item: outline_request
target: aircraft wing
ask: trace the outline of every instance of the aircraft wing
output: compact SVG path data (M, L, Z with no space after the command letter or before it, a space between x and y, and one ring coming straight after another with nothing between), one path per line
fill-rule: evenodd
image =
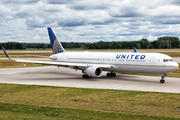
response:
M59 62L55 62L43 61L38 61L24 60L14 60L17 62L23 62L32 63L46 65L60 66L68 67L71 66L83 67L87 67L87 64L75 63Z
M106 64L102 65L96 64L80 63L65 62L56 62L42 61L38 61L24 60L17 60L13 59L17 62L23 62L32 63L46 65L60 66L65 67L71 67L72 68L77 67L86 68L91 66L95 66L103 68L111 68L112 66L107 64L106 66Z

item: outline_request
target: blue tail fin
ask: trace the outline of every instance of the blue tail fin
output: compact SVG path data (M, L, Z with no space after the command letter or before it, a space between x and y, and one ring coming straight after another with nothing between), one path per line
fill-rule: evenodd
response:
M50 40L53 53L54 54L65 52L64 48L63 47L56 37L54 33L51 28L51 27L46 28L48 29L48 32Z
M134 47L133 46L134 52L137 52L136 48Z

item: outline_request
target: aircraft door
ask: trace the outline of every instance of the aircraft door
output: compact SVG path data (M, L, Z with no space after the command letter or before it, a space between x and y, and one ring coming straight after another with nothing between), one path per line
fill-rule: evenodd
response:
M151 65L155 65L155 58L153 56L150 61L151 61Z

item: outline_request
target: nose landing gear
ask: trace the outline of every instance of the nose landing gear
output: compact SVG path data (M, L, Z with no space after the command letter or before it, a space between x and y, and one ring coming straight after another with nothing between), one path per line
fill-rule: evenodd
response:
M160 75L161 77L160 83L165 83L165 76L164 78L165 74L162 74Z
M163 75L160 81L160 83L165 83L164 77Z

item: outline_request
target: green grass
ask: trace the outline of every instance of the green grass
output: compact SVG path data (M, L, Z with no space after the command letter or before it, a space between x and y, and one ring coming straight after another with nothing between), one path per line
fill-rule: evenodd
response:
M65 116L68 119L74 119L72 118L80 119L81 117L84 119L88 118L95 119L102 119L106 118L108 119L112 118L116 119L120 118L133 119L145 119L146 117L150 119L164 119L163 117L177 118L180 118L180 111L176 111L176 108L180 107L180 94L166 93L145 92L133 91L116 90L92 89L74 88L54 87L41 86L27 85L18 85L0 84L0 111L6 112L6 111L10 112L13 117L13 112L18 112L22 114L29 114L35 116L40 116L53 117L53 118ZM58 113L59 110L62 114Z
M0 68L14 68L27 67L42 67L42 65L41 64L27 63L20 62L16 62L12 60L0 60Z
M45 48L47 49L39 48L40 49L34 48L36 49L32 48L26 48L27 51L31 50L32 51L38 51L36 50L45 51L49 51L53 49L51 48Z
M38 55L43 56L47 56L48 57L52 55L52 53L50 52L42 52L44 53L38 52L40 53L8 53L11 58L38 58L40 57L25 55L27 54ZM0 53L0 58L6 58L5 54L4 53Z
M168 52L160 52L167 55L168 55L172 57L180 57L180 52L170 52L166 51Z
M85 120L89 119L98 120L108 120L112 119L117 120L121 119L136 120L144 119L149 120L162 120L160 119L167 120L176 120L176 118L168 117L151 116L147 115L128 114L122 113L107 112L88 110L79 109L67 108L60 108L54 107L40 106L26 105L18 104L0 103L0 119L42 119L48 119L67 120L72 120L70 119L77 120L75 119L80 120L78 119Z

